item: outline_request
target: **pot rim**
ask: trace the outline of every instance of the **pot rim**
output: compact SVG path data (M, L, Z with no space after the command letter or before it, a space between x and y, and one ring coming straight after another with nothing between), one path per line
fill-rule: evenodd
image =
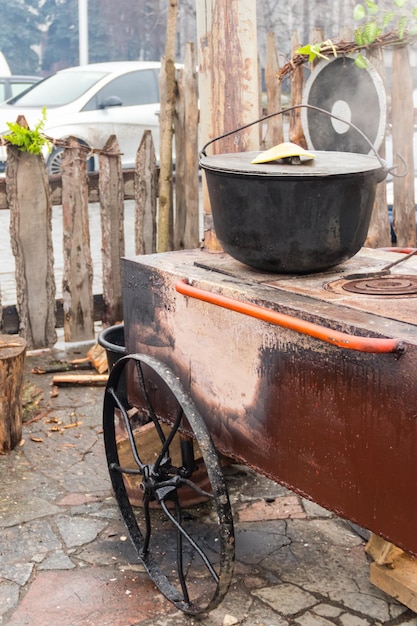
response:
M298 178L319 179L336 176L349 176L363 174L378 174L378 178L382 180L388 172L384 162L380 162L374 155L367 155L347 152L327 151L314 151L316 158L304 161L300 164L291 164L280 161L258 164L250 163L260 152L255 152L244 152L210 155L200 154L199 162L202 169L215 173L239 176L251 176L271 178L286 178L291 179Z

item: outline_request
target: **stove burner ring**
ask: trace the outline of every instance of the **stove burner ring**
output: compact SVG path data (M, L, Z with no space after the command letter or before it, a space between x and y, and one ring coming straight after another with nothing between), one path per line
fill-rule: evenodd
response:
M389 275L381 277L371 277L352 280L342 285L343 289L350 292L369 295L380 296L391 296L417 294L417 277L410 275Z

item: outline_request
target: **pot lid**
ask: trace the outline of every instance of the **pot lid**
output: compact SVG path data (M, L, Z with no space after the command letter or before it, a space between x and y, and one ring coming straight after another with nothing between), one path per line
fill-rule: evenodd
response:
M250 163L259 155L259 152L245 152L214 155L210 156L200 155L200 164L203 169L212 171L247 175L271 177L316 177L339 176L374 172L383 170L383 166L376 156L345 152L315 151L316 158L298 163L289 163L282 160L259 164Z

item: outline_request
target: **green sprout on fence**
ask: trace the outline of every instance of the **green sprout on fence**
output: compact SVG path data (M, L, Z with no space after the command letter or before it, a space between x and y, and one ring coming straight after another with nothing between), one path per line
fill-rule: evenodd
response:
M35 125L34 129L30 129L25 126L21 126L18 122L8 122L7 125L11 133L3 136L3 139L16 146L21 151L36 155L41 154L44 146L50 149L50 140L42 133L46 120L46 107L43 107L42 112L42 117L39 122Z
M417 40L417 4L408 0L392 0L392 8L383 10L374 0L365 0L365 2L356 5L353 12L353 18L358 25L354 33L354 41L350 42L333 40L329 39L320 43L308 44L299 48L293 58L278 72L281 79L296 67L306 62L313 62L319 59L328 59L334 56L356 53L355 64L362 68L367 67L367 60L360 51L377 46L382 47L400 45L407 45Z
M387 42L391 45L398 45L410 43L413 38L417 35L417 6L409 4L408 0L393 0L393 9L383 9L379 7L377 3L372 0L366 0L365 4L357 4L354 9L353 15L355 22L362 22L355 30L355 42L359 48L365 48L379 41L384 42L384 37L388 37ZM356 59L357 66L366 67L366 60L361 53Z

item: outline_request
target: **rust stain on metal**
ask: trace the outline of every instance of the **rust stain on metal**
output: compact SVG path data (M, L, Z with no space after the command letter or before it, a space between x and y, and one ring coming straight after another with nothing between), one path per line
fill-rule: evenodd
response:
M392 354L355 353L339 349L285 329L272 328L265 323L196 301L190 301L178 294L176 299L172 294L178 274L183 275L183 264L175 276L171 266L167 272L146 266L145 257L140 264L132 262L124 269L135 279L125 297L126 324L130 329L128 350L149 353L167 364L186 386L207 423L216 446L221 452L255 469L342 516L362 525L408 551L417 554L417 507L411 495L415 491L417 432L416 408L417 404L417 341L408 339L406 352L399 360ZM238 285L225 279L221 290L233 297ZM316 315L309 298L306 306L313 322ZM277 306L276 290L271 288L271 301ZM135 294L134 283L147 290ZM205 274L204 281L221 279ZM356 326L354 314L350 324ZM300 295L293 299L299 305Z

